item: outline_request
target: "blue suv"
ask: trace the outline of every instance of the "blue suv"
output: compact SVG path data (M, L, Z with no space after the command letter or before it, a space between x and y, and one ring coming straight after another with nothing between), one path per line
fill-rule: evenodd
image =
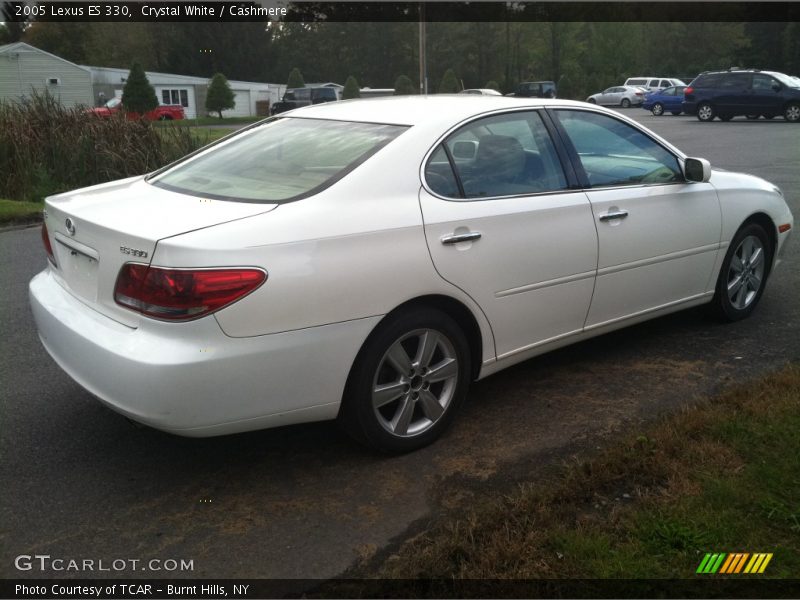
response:
M704 72L694 79L685 90L684 100L682 104L684 113L696 115L700 121L711 121L717 116L723 121L729 121L735 116L745 116L750 119L756 119L763 115L767 120L781 114L788 122L800 123L800 80L781 73L751 69L745 70L731 70L726 71Z

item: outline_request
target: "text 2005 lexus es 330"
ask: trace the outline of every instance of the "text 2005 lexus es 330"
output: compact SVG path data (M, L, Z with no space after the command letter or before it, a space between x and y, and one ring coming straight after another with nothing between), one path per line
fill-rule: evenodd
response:
M260 123L149 176L128 179L48 197L42 235L50 264L30 282L30 297L41 340L56 362L77 382L114 410L152 427L187 436L209 436L336 417L360 441L385 451L409 451L431 442L450 424L472 381L549 350L669 312L708 302L724 319L743 319L754 310L791 234L793 218L778 187L756 177L711 169L707 160L688 158L665 140L615 112L578 102L481 96L437 96L339 102L303 108Z

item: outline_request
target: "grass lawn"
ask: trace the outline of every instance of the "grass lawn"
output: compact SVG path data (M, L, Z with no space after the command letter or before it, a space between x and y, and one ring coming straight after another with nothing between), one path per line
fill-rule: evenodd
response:
M533 579L660 578L709 579L798 578L800 568L800 365L791 365L760 380L740 385L727 393L663 419L583 462L574 462L521 485L511 493L488 495L483 501L438 520L387 557L380 555L344 576L357 578L408 579L428 578ZM775 553L763 575L696 575L696 571L706 553L737 553ZM420 592L412 581L406 581L411 596ZM349 594L332 583L334 593Z
M154 126L161 127L190 126L190 127L199 126L230 125L245 124L253 123L266 118L261 116L255 117L226 117L222 119L215 117L204 116L193 119L189 119L168 121L160 121L154 122Z
M43 207L43 203L16 201L4 199L0 199L0 226L41 220L41 214Z

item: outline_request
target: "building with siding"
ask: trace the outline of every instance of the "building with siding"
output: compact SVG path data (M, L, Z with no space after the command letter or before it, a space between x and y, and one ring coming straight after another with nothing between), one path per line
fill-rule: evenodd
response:
M23 42L0 46L0 100L22 101L34 91L42 93L46 91L55 97L65 106L96 106L121 95L130 69L80 66ZM210 80L205 78L148 71L146 76L155 89L159 104L178 104L183 106L187 119L206 115L205 101ZM257 116L257 102L267 101L271 104L280 100L285 89L285 85L229 80L235 99L235 108L223 112L223 116ZM268 111L262 110L263 116L268 116Z
M0 100L13 102L22 101L34 92L43 93L48 92L65 106L93 105L93 92L91 74L88 69L22 42L0 46Z
M154 87L160 104L181 104L188 119L206 115L205 101L210 80L205 78L190 76L147 71L146 75L150 83ZM277 102L282 97L285 85L229 80L235 99L235 108L223 112L223 116L256 116L256 102L268 100L271 104ZM95 99L101 96L107 100L116 97L121 97L124 85L129 73L128 69L85 66L91 73Z

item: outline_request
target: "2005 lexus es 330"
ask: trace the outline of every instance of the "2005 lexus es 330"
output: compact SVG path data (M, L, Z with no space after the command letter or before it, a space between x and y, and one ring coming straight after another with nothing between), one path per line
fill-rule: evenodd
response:
M779 188L757 177L711 169L707 160L688 158L665 140L615 112L578 102L481 96L437 96L338 102L304 108L262 122L153 174L48 197L42 235L50 264L30 282L30 297L41 340L56 362L76 381L114 410L147 425L185 436L208 436L337 417L360 442L388 451L409 451L431 442L449 425L471 382L551 349L670 312L705 303L729 321L744 318L754 310L790 236L793 219Z

